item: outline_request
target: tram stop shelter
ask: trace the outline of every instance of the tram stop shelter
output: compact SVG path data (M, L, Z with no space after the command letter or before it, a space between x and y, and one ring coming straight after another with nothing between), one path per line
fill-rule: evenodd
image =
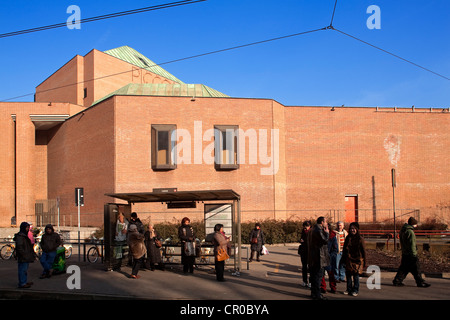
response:
M208 212L207 207L217 208L217 204L231 206L230 217L231 215L231 224L227 233L232 235L231 239L233 251L235 272L240 273L241 269L241 222L240 195L232 190L211 190L189 191L178 191L175 189L156 189L152 192L136 193L109 193L104 195L117 199L122 200L127 202L127 204L119 203L106 203L104 207L104 262L107 270L112 270L122 256L122 248L126 246L126 242L118 243L115 238L116 232L116 225L119 213L123 213L128 219L132 211L132 205L138 203L155 202L166 203L168 209L185 208L194 207L198 203L204 203L205 217L205 223L208 216L212 218L207 221L213 223L217 222L226 225L228 221L214 220L214 215L220 219L220 214L216 214L213 210ZM208 234L208 225L206 225L206 234Z

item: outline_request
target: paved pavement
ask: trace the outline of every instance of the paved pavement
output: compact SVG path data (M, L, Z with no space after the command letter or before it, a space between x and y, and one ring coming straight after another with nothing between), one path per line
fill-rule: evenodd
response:
M81 273L81 289L69 289L67 283L72 283L69 273L54 276L49 279L39 279L42 268L38 262L31 264L28 272L29 278L35 284L29 289L17 289L17 262L13 260L0 260L0 299L17 300L27 299L78 300L143 300L186 301L204 303L215 301L230 301L260 304L265 301L310 301L310 290L301 286L300 262L296 246L268 246L270 254L262 257L261 262L251 262L249 271L245 261L242 265L243 269L239 277L232 275L231 264L227 267L225 277L227 281L223 283L216 281L213 266L202 266L192 274L184 275L179 265L167 266L166 271L140 271L140 279L132 279L128 277L131 272L130 267L124 267L121 272L105 271L101 263L91 264L80 262L75 256L67 260L67 266L79 265ZM392 287L393 272L380 272L380 289L369 289L367 283L369 278L361 278L360 292L358 297L351 297L343 294L345 283L340 283L336 294L327 293L326 297L331 301L384 300L408 300L423 301L438 300L445 301L450 299L450 280L448 274L443 274L438 278L426 278L432 286L428 288L417 288L411 275L406 278L404 287Z

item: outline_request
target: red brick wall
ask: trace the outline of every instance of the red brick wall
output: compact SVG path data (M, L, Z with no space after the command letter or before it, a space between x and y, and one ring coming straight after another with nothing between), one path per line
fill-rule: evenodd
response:
M359 199L360 217L367 209L367 218L372 218L374 205L379 217L384 209L391 209L393 205L391 179L391 169L395 167L397 175L396 209L419 208L431 218L434 214L440 219L450 220L448 214L441 214L442 210L424 210L429 207L450 206L450 187L449 183L450 171L448 164L450 146L449 121L450 114L437 109L433 112L401 109L396 112L387 109L361 108L337 108L332 112L330 107L286 107L286 113L287 183L287 208L299 210L326 209L344 209L344 199L346 194L357 194Z
M85 206L80 209L84 217L83 225L102 225L103 204L109 200L103 194L114 191L114 108L111 100L74 116L52 132L48 145L48 193L50 199L60 198L60 211L63 219L70 220L68 215L72 215L72 222L76 223L77 209L75 205L75 187L84 187ZM96 214L97 221L89 221L90 219L85 213Z
M14 122L11 116L11 113L5 108L5 104L0 103L0 125L2 129L2 133L0 136L0 149L1 147L0 157L0 227L9 227L11 224L11 219L15 214L15 201L14 190L15 186L14 171L14 165L15 161L14 156Z
M83 70L83 57L77 55L36 87L35 102L63 102L82 105L83 93L83 86L80 82L84 79L81 76Z
M83 57L78 55L76 56L55 72L39 85L36 89L36 102L68 102L86 107L91 106L93 102L130 83L174 83L174 81L166 79L146 70L138 68L126 62L95 49L93 49ZM87 93L86 99L84 96L84 88Z
M262 213L273 218L275 206L284 206L284 201L275 202L274 175L260 175L261 164L249 164L249 158L248 141L246 145L246 160L237 171L216 171L213 164L194 164L194 151L191 152L191 164L179 164L176 170L164 172L154 172L151 167L151 124L176 124L178 129L187 129L191 134L191 145L194 146L194 121L202 121L202 134L208 129L212 129L216 125L239 125L239 128L245 131L249 129L266 129L269 133L273 125L273 100L243 99L226 99L198 98L192 102L191 98L149 97L116 97L116 192L151 192L153 188L176 187L180 190L231 189L242 195L242 210L254 210L247 215L256 218L260 218ZM191 212L196 211L198 216L202 216L204 207L200 204L196 210L172 210L167 214L164 204L135 205L135 210L141 213L148 212L162 212L167 219L179 219ZM209 142L203 142L203 151L214 139ZM284 200L284 194L276 195Z
M10 227L12 218L17 214L17 223L19 224L23 221L33 221L36 200L47 198L47 144L45 134L41 135L36 140L35 127L29 115L48 114L70 114L79 110L79 107L66 103L54 103L50 106L46 103L0 103L0 124L2 128L2 134L0 138L0 145L1 149L0 156L0 195L0 227ZM15 118L14 123L13 114Z

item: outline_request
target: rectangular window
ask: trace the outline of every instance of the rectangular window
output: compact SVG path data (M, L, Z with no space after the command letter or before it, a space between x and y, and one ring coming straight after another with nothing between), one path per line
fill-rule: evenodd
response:
M216 170L234 170L239 168L238 159L238 131L239 127L236 125L214 125L215 139L215 166Z
M176 125L164 125L156 124L151 126L151 140L152 144L151 148L152 166L152 170L171 170L176 169L175 157L176 155Z

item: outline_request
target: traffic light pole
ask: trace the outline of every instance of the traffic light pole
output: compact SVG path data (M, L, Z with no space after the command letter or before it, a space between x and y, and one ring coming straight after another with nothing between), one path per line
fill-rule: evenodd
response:
M79 263L81 259L80 255L81 251L80 234L80 223L81 225L80 216L80 209L81 205L80 200L80 193L81 189L79 188L77 188L77 198L78 216L78 255Z

